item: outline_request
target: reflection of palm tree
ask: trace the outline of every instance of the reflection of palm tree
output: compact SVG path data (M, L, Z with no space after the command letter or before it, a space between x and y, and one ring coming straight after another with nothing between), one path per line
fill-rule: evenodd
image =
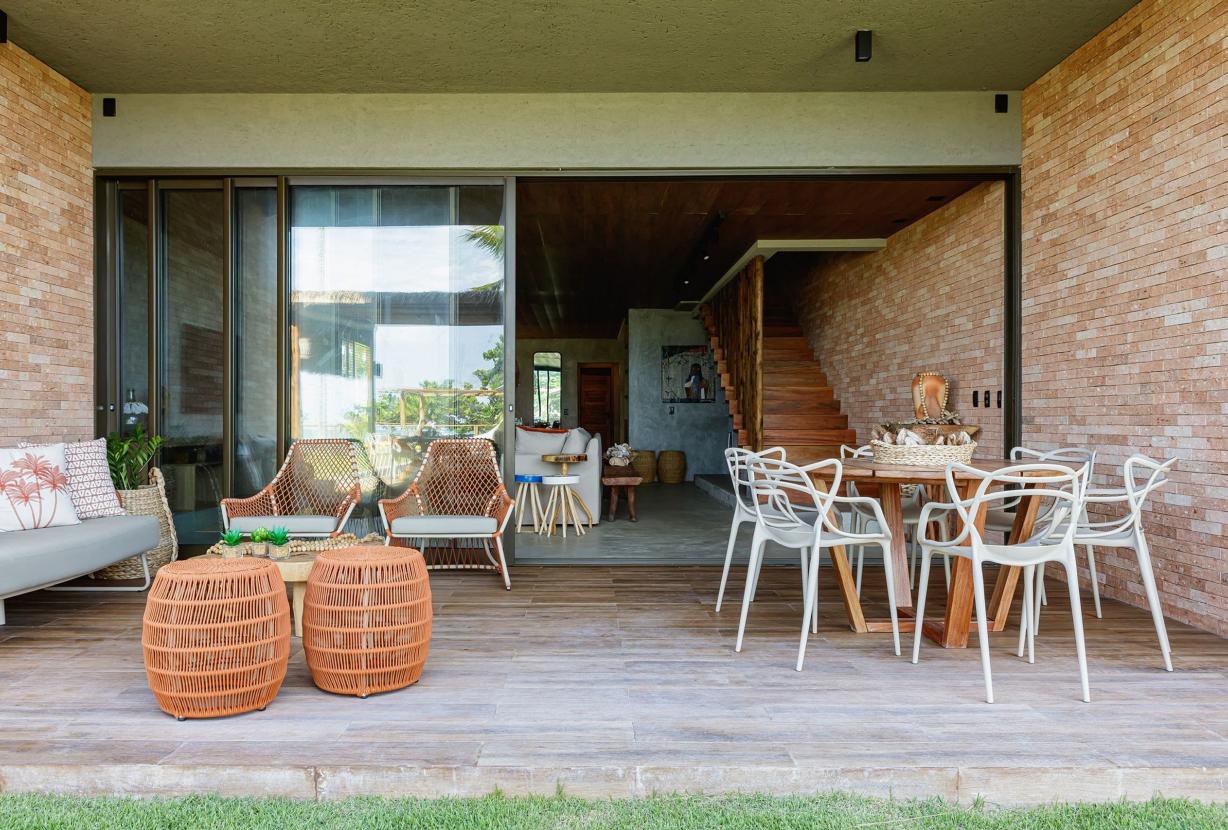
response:
M465 229L465 240L488 252L496 261L503 262L505 249L505 229L503 225L477 225ZM487 284L474 287L471 291L489 291L501 289L503 280L499 279Z

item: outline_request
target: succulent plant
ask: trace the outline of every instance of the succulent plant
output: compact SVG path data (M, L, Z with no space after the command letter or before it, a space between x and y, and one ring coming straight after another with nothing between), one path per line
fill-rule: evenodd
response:
M261 543L269 541L270 531L266 528L262 527L258 527L251 533L250 537L253 542Z
M287 544L289 540L288 530L283 526L275 526L270 531L268 537L268 542L274 545L281 546Z
M221 540L226 546L234 547L242 543L242 533L235 529L229 529L221 534Z

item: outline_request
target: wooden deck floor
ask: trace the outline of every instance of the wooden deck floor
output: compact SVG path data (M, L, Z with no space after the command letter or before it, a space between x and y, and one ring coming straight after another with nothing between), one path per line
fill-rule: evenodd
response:
M1174 674L1163 672L1147 615L1107 601L1104 620L1088 620L1088 641L1093 703L1081 703L1067 608L1057 596L1044 615L1035 666L1014 658L1015 629L994 637L995 705L984 704L977 650L946 651L926 642L919 666L892 654L888 635L852 635L829 583L823 598L820 635L812 638L804 673L793 671L801 588L794 568L766 568L743 654L733 654L741 576L736 574L733 601L716 616L713 606L719 570L708 567L521 567L514 568L511 593L489 574L435 574L435 637L424 677L416 687L363 700L331 696L313 688L296 640L285 688L267 711L222 720L178 723L158 710L145 684L138 638L143 596L42 593L8 601L8 625L0 628L0 789L98 793L173 794L202 791L334 799L352 794L417 795L552 792L625 796L670 791L807 793L835 788L900 796L984 797L1002 803L1179 795L1223 800L1228 792L1228 641L1173 623ZM870 601L883 593L881 581L866 583Z

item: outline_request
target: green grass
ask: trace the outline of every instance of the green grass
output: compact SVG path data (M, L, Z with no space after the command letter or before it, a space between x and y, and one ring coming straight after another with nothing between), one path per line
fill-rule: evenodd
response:
M1024 809L999 809L980 804L959 806L941 800L899 801L834 794L805 798L664 796L640 800L587 800L565 796L516 798L495 795L478 799L399 800L355 799L342 802L302 802L274 799L227 799L208 797L156 800L18 795L0 796L0 827L4 830L37 830L85 828L98 830L213 830L311 828L315 830L453 829L546 830L774 830L841 828L889 828L927 830L1090 830L1095 827L1116 830L1222 830L1228 826L1228 806L1176 800L1090 805L1058 805Z

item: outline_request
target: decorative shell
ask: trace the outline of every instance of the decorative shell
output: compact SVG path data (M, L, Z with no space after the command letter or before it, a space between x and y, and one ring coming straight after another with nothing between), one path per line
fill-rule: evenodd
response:
M926 443L921 436L909 429L902 429L895 435L895 443L902 446L920 446Z
M947 436L947 443L951 445L958 445L960 446L972 444L973 440L969 434L965 431L958 431Z

